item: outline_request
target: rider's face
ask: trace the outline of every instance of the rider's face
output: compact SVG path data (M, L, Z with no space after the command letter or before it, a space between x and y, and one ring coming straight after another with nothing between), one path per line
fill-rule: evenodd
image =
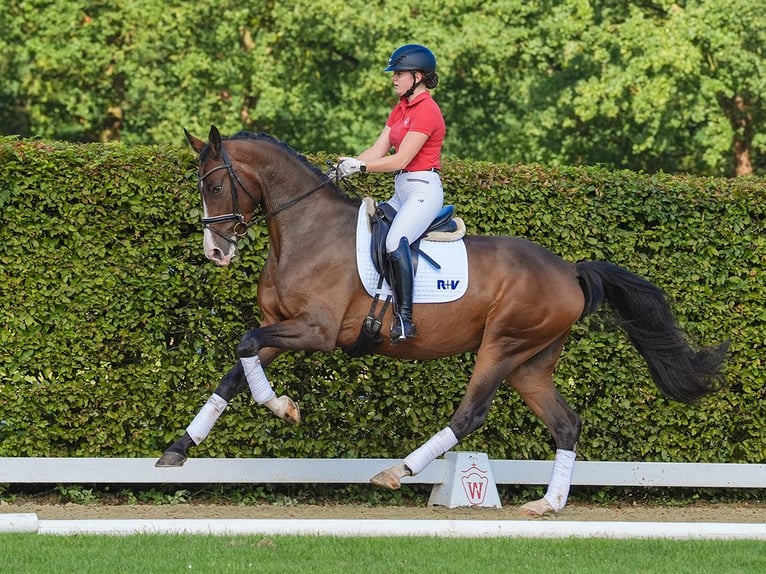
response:
M392 78L392 83L398 96L401 97L412 87L416 80L416 76L420 74L419 72L404 71L394 71Z

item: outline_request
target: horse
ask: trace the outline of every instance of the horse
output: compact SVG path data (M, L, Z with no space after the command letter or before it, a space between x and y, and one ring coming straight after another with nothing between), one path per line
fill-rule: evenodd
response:
M264 318L260 326L242 335L236 351L237 359L184 432L156 461L157 467L180 467L187 459L189 449L203 441L232 398L249 387L255 400L289 423L299 424L301 411L289 395L276 396L264 370L277 356L287 351L329 352L335 349L363 348L368 352L406 360L434 360L457 354L474 353L475 365L464 395L447 425L400 462L371 478L372 485L397 490L403 477L415 475L485 423L494 394L504 381L513 388L549 431L556 446L551 478L543 498L522 505L521 513L534 518L563 510L569 493L582 421L554 387L553 373L573 325L603 306L612 308L611 316L647 363L653 381L665 397L688 404L727 385L722 371L729 343L699 348L688 342L661 288L632 272L607 261L568 262L538 244L520 237L467 235L463 238L468 258L468 290L455 302L413 305L419 336L398 345L387 340L365 341L362 326L372 299L363 289L353 264L359 199L352 197L305 157L271 135L242 132L223 139L217 127L211 126L207 143L184 130L186 139L198 156L198 184L203 206L203 244L205 256L218 266L227 266L237 254L237 242L253 224L267 226L270 250L259 280L257 299ZM389 309L386 320L394 320Z

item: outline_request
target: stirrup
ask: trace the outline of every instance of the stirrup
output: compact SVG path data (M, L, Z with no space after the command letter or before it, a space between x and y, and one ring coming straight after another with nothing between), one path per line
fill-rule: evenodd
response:
M413 339L417 336L417 331L414 323L410 320L406 320L398 314L394 316L394 321L390 333L391 344L396 345L405 341Z

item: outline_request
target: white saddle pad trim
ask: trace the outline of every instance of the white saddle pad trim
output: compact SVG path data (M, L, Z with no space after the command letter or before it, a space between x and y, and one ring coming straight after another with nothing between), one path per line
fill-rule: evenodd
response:
M457 300L464 295L468 287L468 266L466 249L463 240L448 242L438 242L422 240L419 245L420 249L441 265L441 269L436 269L423 257L419 258L413 296L414 303L443 303ZM367 209L364 203L360 206L357 225L356 259L360 279L365 289L370 296L380 295L384 297L391 294L390 286L384 281L379 291L377 287L379 276L374 266L370 252L371 233Z

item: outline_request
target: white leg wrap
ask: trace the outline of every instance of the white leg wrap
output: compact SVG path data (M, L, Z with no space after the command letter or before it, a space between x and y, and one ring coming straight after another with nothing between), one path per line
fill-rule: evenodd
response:
M574 451L558 449L557 448L551 477L544 499L554 508L555 512L560 512L566 504L571 484L576 455Z
M255 401L259 404L264 404L276 398L276 396L269 382L261 365L258 355L251 357L247 357L240 359L250 390Z
M186 429L186 431L195 443L198 445L206 438L217 420L223 412L227 405L227 401L218 395L213 393L206 403Z
M419 473L435 459L448 451L458 443L458 440L450 427L447 427L430 438L427 442L407 456L403 462L409 468L413 476Z

